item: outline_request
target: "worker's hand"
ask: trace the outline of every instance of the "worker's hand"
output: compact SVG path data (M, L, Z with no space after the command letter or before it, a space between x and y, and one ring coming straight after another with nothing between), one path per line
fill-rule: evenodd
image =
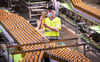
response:
M43 25L44 27L48 27L48 26L45 22Z
M41 22L44 18L42 15L40 18L40 20Z
M38 26L38 29L41 29L42 22L43 18L43 16L40 17L40 22Z
M58 32L56 31L59 31L59 29L55 27L54 30L54 31Z

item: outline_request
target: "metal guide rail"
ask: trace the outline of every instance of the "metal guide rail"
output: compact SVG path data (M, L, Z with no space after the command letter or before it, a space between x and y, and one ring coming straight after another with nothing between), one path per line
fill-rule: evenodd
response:
M90 62L90 60L85 57L83 54L79 53L77 50L73 50L72 48L71 50L67 49L66 47L75 47L75 46L83 46L84 47L84 55L86 50L85 50L85 46L86 44L78 44L78 45L66 45L66 46L57 45L54 42L62 42L62 41L74 40L79 38L69 38L69 39L65 39L65 40L56 40L56 41L48 42L49 43L50 47L41 48L32 50L32 49L27 51L20 51L20 52L11 53L14 55L14 54L28 53L29 52L31 53L30 55L27 54L27 56L29 56L32 54L31 52L35 52L35 51L41 51L40 57L41 57L41 54L43 58L45 57L51 56L52 59L63 62L62 61L67 61L70 62L71 61L71 62L77 62L77 61L85 61L85 62ZM26 44L26 45L10 46L7 48L24 47L24 46L29 46L29 45L32 45L32 44ZM43 44L46 45L45 43L36 43L37 45ZM33 44L34 46L35 44ZM43 60L43 59L40 59ZM43 52L43 51L45 51ZM44 53L42 54L42 53ZM57 59L57 58L59 58ZM44 55L43 54L44 54ZM26 57L26 56L25 56ZM26 60L25 61L26 61Z
M11 35L18 44L19 45L29 44L34 43L32 44L39 43L43 43L43 42L47 45L42 44L38 45L30 45L22 47L22 50L27 51L34 50L42 48L49 47L53 45L54 47L55 43L49 43L48 44L49 40L43 37L32 25L27 22L27 20L26 20L22 17L18 15L11 13L5 12L1 10L0 11L0 21L1 25L5 26L4 27ZM23 58L23 62L27 62L31 61L32 62L41 62L41 61L44 51L33 51L35 52L30 51L32 52L26 52L24 57ZM58 49L59 51L61 50L59 49ZM67 59L66 56L65 58ZM65 49L64 51L66 51Z
M60 13L60 17L61 17L63 21L61 22L64 23L66 26L66 22L68 25L68 22L70 26L72 26L76 31L77 29L77 31L80 35L83 41L87 43L89 43L89 47L90 47L94 48L92 50L96 52L94 53L99 52L100 54L100 45L98 44L100 41L99 42L100 34L99 30L100 32L99 27L100 24L88 19L88 18L85 17L79 14L64 7L63 6L60 10L61 12ZM96 30L95 28L96 26Z

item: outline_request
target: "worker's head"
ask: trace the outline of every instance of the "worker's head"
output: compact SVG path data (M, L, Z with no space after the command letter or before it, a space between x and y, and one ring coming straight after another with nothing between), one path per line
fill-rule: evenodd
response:
M2 50L6 50L7 49L5 44L0 44L0 49Z
M48 9L48 16L51 17L55 17L55 8L53 6L49 6Z

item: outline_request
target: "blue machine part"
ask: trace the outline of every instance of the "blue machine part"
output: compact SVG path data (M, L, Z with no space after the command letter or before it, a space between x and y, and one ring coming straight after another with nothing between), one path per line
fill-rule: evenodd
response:
M11 44L15 43L14 42L13 38L11 37L3 27L3 26L0 25L0 29L2 30L3 35L7 38L10 43Z

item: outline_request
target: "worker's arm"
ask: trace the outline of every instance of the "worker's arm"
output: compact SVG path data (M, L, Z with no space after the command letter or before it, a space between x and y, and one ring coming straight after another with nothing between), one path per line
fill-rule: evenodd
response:
M45 22L43 25L48 28L54 31L59 31L59 28L55 27L52 27L48 26Z
M45 22L44 25L43 23L44 27L46 27L54 31L59 31L59 28L55 27L52 27L48 26ZM42 21L41 19L38 29L41 29L42 25Z
M40 18L40 23L38 27L38 29L41 29L42 25L42 20L44 19L42 15Z
M42 23L41 19L40 21L40 25L39 23L38 29L41 29Z
M43 23L44 27L46 27L54 31L58 31L61 30L61 20L59 18L57 21L56 27L54 27L48 26L45 22L44 25Z

